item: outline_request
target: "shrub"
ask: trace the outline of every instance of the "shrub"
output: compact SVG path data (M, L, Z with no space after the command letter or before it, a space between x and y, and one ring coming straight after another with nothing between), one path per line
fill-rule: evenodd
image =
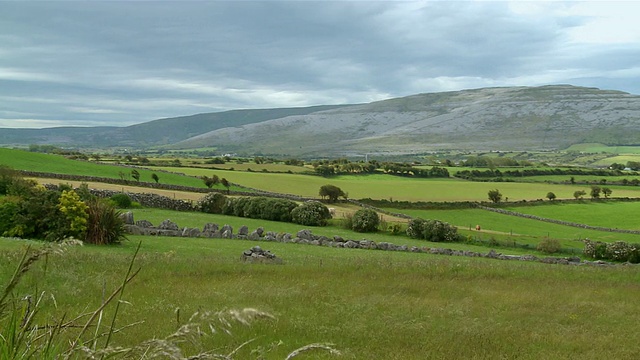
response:
M88 202L88 216L87 232L84 241L88 243L100 245L107 244L119 244L122 240L126 240L124 222L120 216L120 214L111 203L99 199L95 199Z
M426 220L419 218L411 219L408 223L406 232L409 237L419 239L423 239L434 242L455 242L461 239L457 232L457 228L445 222L438 220Z
M207 213L217 214L221 214L225 205L227 202L227 198L225 195L215 192L217 193L210 193L206 195L197 202L197 209L202 212Z
M20 199L12 197L5 197L0 199L0 236L4 236L8 235L9 230L13 227L13 219L19 208L18 203Z
M635 263L640 263L640 244L629 244L623 241L619 241L612 243L607 243L587 240L582 241L585 243L583 254L587 257L597 260L606 260Z
M88 220L87 206L73 190L68 191L64 190L59 199L58 208L63 215L66 221L65 237L68 236L72 236L80 239L83 238L87 228L87 218Z
M4 165L0 165L0 195L5 195L8 191L10 186L15 180L19 178L19 175L17 171L9 167Z
M302 225L311 226L323 226L327 225L327 221L332 218L328 208L318 201L308 201L291 210L292 222Z
M132 201L128 194L122 193L118 193L120 194L115 194L109 198L115 207L124 209L129 208L132 206Z
M559 252L561 249L561 245L558 239L551 238L549 237L545 237L537 246L537 250L547 254L551 254Z
M419 218L414 218L416 219L411 219L408 223L406 232L409 237L419 239L423 238L424 226L426 220Z
M423 239L434 242L454 242L459 240L459 237L457 233L457 228L445 222L438 220L427 220L424 224L423 235Z
M353 219L352 229L357 232L372 232L377 231L380 220L378 213L371 209L360 209L354 214Z

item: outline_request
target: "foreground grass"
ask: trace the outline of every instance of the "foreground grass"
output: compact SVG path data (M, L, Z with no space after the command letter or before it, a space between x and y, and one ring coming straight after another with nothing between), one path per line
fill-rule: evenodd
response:
M552 358L633 358L638 355L637 340L632 335L639 320L640 273L636 267L595 268L561 266L471 258L457 258L420 254L340 249L273 243L263 245L285 260L283 265L250 264L239 261L239 254L256 243L236 240L182 239L136 236L120 247L79 247L49 257L46 270L36 268L19 290L20 294L30 293L36 284L55 295L58 308L50 303L47 316L81 312L100 304L103 286L110 289L120 281L137 241L143 241L137 263L143 270L131 284L124 299L130 304L121 308L120 325L145 320L144 324L129 328L114 337L114 344L127 345L173 332L177 326L177 307L184 318L195 311L251 307L267 311L277 316L277 320L260 321L249 327L235 326L231 335L221 334L206 341L202 346L232 349L249 339L257 339L237 353L237 358L258 358L261 352L265 359L282 359L293 348L319 341L335 343L347 359L405 359L514 358L529 359ZM0 279L4 282L20 254L16 240L0 240ZM311 358L334 358L325 354L314 353Z

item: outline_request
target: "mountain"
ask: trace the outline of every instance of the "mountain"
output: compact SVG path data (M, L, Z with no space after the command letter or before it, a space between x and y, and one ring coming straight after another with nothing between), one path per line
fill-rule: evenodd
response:
M617 91L562 85L551 86L486 88L451 92L427 93L363 104L282 109L240 110L159 120L122 128L103 128L92 133L90 128L85 128L82 136L101 146L161 146L167 149L188 149L204 147L216 147L224 152L235 152L243 154L266 154L298 156L325 156L330 157L370 153L386 153L393 154L420 153L444 149L475 150L538 150L561 149L577 143L596 142L612 145L640 145L640 96ZM53 143L63 139L59 129L48 138L41 132L31 132L28 138ZM8 143L9 129L0 129L0 143ZM82 139L64 139L81 144Z
M218 129L174 144L173 148L186 148L213 145L232 151L243 151L248 153L289 154L300 156L335 156L371 153L417 153L442 149L479 150L532 150L561 149L577 143L596 142L614 145L640 145L640 97L619 91L610 91L565 85L556 86L488 88L451 92L422 94L359 105L348 106L299 116L292 116L231 128Z
M346 105L326 105L309 107L265 109L236 110L214 113L207 113L188 116L161 119L125 127L63 127L39 129L0 129L0 144L8 145L43 144L78 147L122 147L145 148L175 143L203 133L223 128L240 126L295 115L303 115L324 110L338 108Z

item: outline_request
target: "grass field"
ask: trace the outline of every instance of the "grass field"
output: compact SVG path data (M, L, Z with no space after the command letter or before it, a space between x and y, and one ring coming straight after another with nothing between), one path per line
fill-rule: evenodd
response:
M561 220L594 226L623 229L636 230L640 230L640 222L637 215L640 210L640 202L607 202L586 200L580 203L558 203L545 206L521 207L507 208L510 210L542 217Z
M309 197L317 197L319 188L323 185L332 184L339 187L354 199L370 198L377 199L390 199L403 201L487 201L487 191L498 188L504 196L511 201L544 199L548 192L554 192L559 199L572 199L575 190L584 190L588 193L591 189L585 185L571 185L536 183L517 183L513 182L497 183L472 182L456 179L418 179L385 175L339 176L328 178L316 176L293 174L277 174L219 171L213 171L190 168L164 168L167 170L184 173L188 175L197 176L216 174L220 177L226 177L229 181L253 188L274 192L280 192ZM612 187L615 197L640 197L640 187Z
M564 151L576 151L590 153L601 153L624 154L635 154L640 155L640 147L636 146L609 146L601 144L595 143L586 143L582 144L573 145Z
M35 153L19 150L0 148L0 165L6 165L18 170L26 170L51 173L90 176L120 179L120 173L130 174L132 168L123 166L99 164L94 162L73 160L67 159L62 156L49 154ZM171 173L166 173L140 168L136 168L140 174L140 181L147 182L153 182L151 174L155 173L159 176L159 183L180 185L205 188L205 186L202 180L197 178Z
M276 320L259 320L248 326L234 324L231 335L221 333L215 336L198 338L203 344L186 347L192 352L214 348L227 353L249 339L256 339L238 351L235 358L283 359L292 350L309 343L330 342L343 353L341 359L505 359L603 358L630 359L638 356L637 339L631 335L640 318L640 274L635 267L596 268L562 266L523 262L507 262L487 259L447 257L422 254L342 249L271 243L262 245L284 259L284 265L250 264L240 262L239 254L256 243L236 240L184 239L133 236L131 241L117 247L86 246L68 249L64 254L51 254L47 261L31 271L16 292L22 295L44 290L54 295L56 303L47 295L40 322L93 310L101 304L103 287L110 291L120 282L137 242L142 240L142 248L135 265L143 269L127 288L117 326L145 321L114 336L113 344L127 346L153 337L160 338L176 330L178 320L176 309L180 309L180 322L196 311L254 308L274 314ZM0 239L0 282L5 284L19 257L22 241ZM304 358L331 359L336 357L314 351Z
M412 216L427 219L436 219L448 222L459 227L462 233L474 237L478 237L484 240L493 236L500 240L511 239L520 244L530 244L535 246L546 236L560 240L563 247L583 249L582 239L588 238L595 241L611 242L615 241L640 242L640 235L615 233L603 231L590 230L551 223L536 220L501 214L479 209L465 209L463 210L402 210L402 212ZM537 211L543 212L539 209L550 207L516 207L511 210L518 212L529 213ZM483 230L479 232L475 230L475 225L480 225ZM619 205L612 205L612 209Z

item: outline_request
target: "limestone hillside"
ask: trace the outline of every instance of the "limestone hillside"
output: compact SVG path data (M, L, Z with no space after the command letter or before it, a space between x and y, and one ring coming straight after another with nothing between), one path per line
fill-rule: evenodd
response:
M577 143L596 142L613 145L640 145L640 96L621 92L563 85L554 86L489 88L450 92L421 94L365 104L292 109L242 110L231 112L197 115L200 122L196 125L192 117L159 120L124 128L117 128L115 133L150 132L164 134L164 138L139 135L139 143L147 146L164 144L165 148L180 149L216 147L223 152L235 152L243 154L272 154L298 156L338 156L371 153L417 153L442 149L483 150L530 150L561 149ZM122 145L123 138L105 136L102 129L102 139L112 145ZM6 129L0 129L0 143L4 143L2 134ZM126 141L130 144L136 140L130 136ZM218 120L224 116L224 123Z

